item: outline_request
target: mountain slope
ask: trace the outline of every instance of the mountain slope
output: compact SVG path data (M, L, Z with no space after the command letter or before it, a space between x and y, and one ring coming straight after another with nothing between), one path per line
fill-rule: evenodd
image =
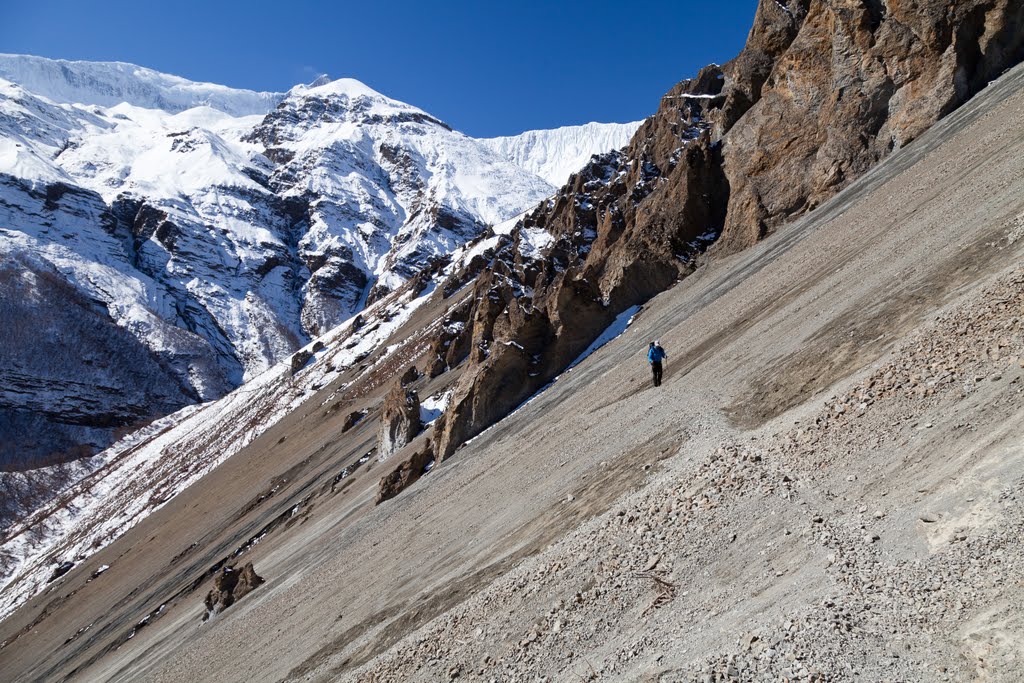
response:
M376 430L365 421L341 433L345 413L371 407L417 354L416 319L383 343L392 371L366 357L364 380L343 373L256 440L116 542L51 583L49 591L0 624L5 680L43 680L70 675L99 680L407 680L586 677L591 670L608 679L799 676L802 668L840 681L854 669L867 679L964 680L985 672L993 680L1015 680L1014 649L1023 631L1014 568L1021 565L1019 484L1024 476L1018 361L1024 353L1017 316L1024 207L1019 163L1024 106L1024 72L1019 68L824 205L745 252L712 263L646 305L629 330L397 498L375 508L371 499L384 464L366 458ZM268 583L205 623L201 599L223 565L250 561ZM642 351L653 334L670 350L665 385L650 388ZM458 369L412 384L425 396L450 385ZM436 290L422 306L459 307L465 288L447 305ZM807 362L825 385L807 385ZM329 354L347 342L331 339Z
M853 6L816 0L759 3L748 41L740 55L724 66L711 65L666 93L657 112L646 120L623 153L595 160L574 182L523 220L521 235L541 235L547 247L538 253L509 245L476 283L477 291L465 345L476 350L439 427L434 449L440 459L499 419L562 371L615 317L691 273L709 245L719 256L751 246L777 226L816 206L960 104L996 74L1024 59L1024 6L1003 0L960 3L949 11L942 2L885 12L874 6ZM508 378L525 375L529 379L517 385Z
M607 124L591 123L554 129L527 131L519 135L490 138L480 140L502 157L534 173L556 187L564 185L572 174L583 168L594 154L620 149L625 146L642 122Z
M151 357L141 366L162 368L127 386L125 375L95 388L92 413L78 397L67 421L55 410L38 413L39 404L63 402L60 386L25 349L8 349L8 369L20 377L17 390L5 394L5 436L0 461L18 467L103 448L118 430L134 427L190 402L214 398L281 361L306 342L341 323L421 271L435 271L456 248L550 194L550 184L417 108L392 100L349 78L297 87L285 94L255 93L193 82L127 64L59 61L0 54L0 72L22 84L0 79L0 195L4 229L0 247L6 255L27 254L45 276L63 279L71 291L95 303L99 321L106 317L120 343ZM39 295L39 314L29 316L28 338L60 318L61 299ZM77 380L92 376L85 357L65 359L62 376ZM170 393L137 394L136 387L168 384L180 387ZM87 350L118 365L117 346ZM126 390L135 408L127 412L112 396ZM606 136L596 136L591 145L606 145Z
M273 108L283 97L282 93L260 92L231 88L216 84L195 82L128 63L57 60L27 55L0 54L0 78L17 83L32 92L54 102L109 107L124 103L137 107L177 113L199 106L207 106L234 116L261 115Z
M25 380L9 385L3 461L22 463L105 446L116 429L131 426L194 401L214 398L290 354L309 338L357 313L371 284L383 280L394 286L440 253L454 248L492 222L513 215L551 190L544 182L475 148L473 142L435 122L428 125L439 134L424 136L422 124L411 123L412 148L392 123L353 122L350 131L325 131L318 123L308 127L303 159L319 160L307 169L285 168L293 177L271 189L275 165L263 156L258 145L241 141L263 118L236 119L205 107L174 114L122 105L106 111L54 105L16 86L5 84L2 101L6 126L0 154L10 175L2 175L5 255L30 254L40 273L90 300L121 340L121 347L98 347L66 357L59 377L41 373L33 346L5 349L8 370ZM160 371L130 382L125 378L96 387L87 380L94 354L113 367L128 360L127 347L140 349ZM49 326L61 318L65 297L41 293L27 320L26 339L41 334L32 325ZM503 183L504 204L494 206L473 198L480 171ZM394 178L380 166L386 147L416 161ZM73 377L88 397L81 409L71 407L79 400L60 388ZM403 182L422 184L424 196L397 196L391 188ZM179 393L136 393L140 387L181 385ZM448 171L453 154L476 168ZM124 400L134 406L128 414L110 402L124 391ZM381 196L381 205L360 204L364 191ZM390 265L399 271L386 273L384 261L398 239ZM459 223L432 231L450 213ZM335 173L325 186L315 177ZM56 407L42 413L37 408L43 403Z
M20 672L37 679L90 667L101 677L331 679L360 676L435 679L440 675L574 676L592 656L612 673L647 674L628 660L655 647L670 650L669 677L689 677L705 656L727 658L748 622L771 639L762 662L743 661L777 678L821 642L826 654L811 664L834 678L854 668L881 678L878 662L894 625L903 628L918 661L968 676L957 635L933 645L953 624L937 610L969 611L986 643L1015 642L1020 616L1005 609L1019 596L950 590L936 601L934 576L962 577L970 560L999 549L1015 567L1022 548L1011 539L1018 516L1002 515L1019 483L1019 320L1014 319L1022 214L1018 167L1022 77L1018 68L937 125L936 98L954 106L983 84L978 79L1020 59L1022 7L1000 2L918 4L918 16L817 1L761 4L747 48L737 60L677 85L624 149L595 159L554 197L464 249L455 262L407 283L427 298L382 345L337 367L325 359L359 326L371 331L396 316L401 290L381 298L379 316L354 321L310 369L296 356L297 390L319 392L205 477L126 533L123 540L96 556L74 535L40 553L17 585L42 584L50 561L56 583L4 624ZM732 199L771 193L795 139L773 145L780 110L799 119L810 133L830 127L819 94L869 54L894 73L924 53L926 69L901 82L882 117L869 104L889 95L895 82L852 79L848 92L855 113L810 163L797 153L796 203L770 201L754 218ZM402 387L445 407L441 417L388 459L373 458L386 396L400 396ZM215 576L236 561L251 561L270 582L227 615L201 626L192 608ZM653 395L640 390L645 341L656 334L669 346L668 391ZM627 336L565 376L561 371L638 302L648 302ZM912 146L874 148L877 123L921 113ZM601 516L659 460L677 451L669 476L608 516ZM966 471L989 493L977 515L948 499L963 492L950 483ZM923 508L865 519L860 501L904 507L931 493L941 516ZM921 30L875 54L876 39L912 20L936 21L937 33ZM466 597L489 586L484 598L511 608L498 633L487 634L491 611ZM100 561L116 562L128 583L82 584ZM771 624L722 612L771 615L793 639L803 622L815 626L792 648ZM678 598L681 609L635 640L650 612ZM874 596L883 594L901 610L893 620L874 617ZM897 541L946 515L952 519L913 544ZM709 613L717 622L713 633L689 635L685 628ZM592 517L620 543L604 544L594 527L572 534ZM939 554L934 549L971 540L964 528L979 530L982 542ZM131 549L159 536L167 547L162 556ZM860 617L834 608L836 593L864 608ZM810 216L772 236L773 227L821 202ZM924 588L889 585L908 571L920 575ZM83 621L77 634L49 616L59 612ZM827 173L829 155L849 168L838 181ZM821 624L839 624L836 638L812 639ZM656 586L645 609L635 578ZM771 155L749 152L748 139L764 139ZM31 637L47 619L46 643L36 648ZM699 576L707 591L679 587ZM664 635L687 633L682 646ZM758 585L757 601L741 587ZM853 643L841 633L869 634ZM276 656L283 638L290 657Z

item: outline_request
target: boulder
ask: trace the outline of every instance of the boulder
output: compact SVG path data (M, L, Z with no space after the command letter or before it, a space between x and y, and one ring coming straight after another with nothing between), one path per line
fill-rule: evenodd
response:
M406 457L391 471L380 479L375 505L392 498L419 479L424 473L428 465L435 462L433 451L430 440L428 438L421 447L412 449L412 453Z
M363 411L353 411L347 415L342 426L341 432L344 433L353 428L367 413Z
M410 366L400 378L400 382L403 387L410 384L416 380L421 376L419 370L414 366Z
M292 355L290 363L290 371L293 376L303 369L313 356L313 352L303 349Z
M256 573L251 562L247 562L240 570L233 566L225 566L214 578L214 587L207 595L204 602L206 609L206 613L203 620L226 609L260 585L264 583L264 579Z

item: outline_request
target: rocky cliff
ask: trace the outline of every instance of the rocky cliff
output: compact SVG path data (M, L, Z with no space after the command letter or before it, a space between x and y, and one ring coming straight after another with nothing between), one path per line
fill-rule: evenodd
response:
M1013 0L835 1L792 0L785 2L761 1L745 50L727 67L727 97L716 120L716 135L724 141L725 170L731 189L721 249L731 252L749 245L784 223L814 208L895 150L906 145L1024 56L1024 6Z
M420 400L416 391L407 389L397 384L386 396L383 403L377 442L377 455L380 460L384 460L411 442L422 429L420 414Z
M706 67L695 79L683 81L663 97L659 110L639 128L626 150L597 158L556 194L525 217L476 280L473 307L461 344L473 349L449 407L437 429L436 448L439 460L504 415L556 376L622 311L645 300L687 274L711 244L720 256L748 247L782 224L819 205L899 147L904 146L1024 56L1024 5L1006 0L894 2L823 0L761 1L744 51L727 65Z

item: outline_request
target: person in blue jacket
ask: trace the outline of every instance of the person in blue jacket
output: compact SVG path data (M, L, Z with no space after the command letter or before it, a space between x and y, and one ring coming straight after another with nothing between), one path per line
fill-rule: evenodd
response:
M654 386L660 386L663 372L662 360L667 359L667 354L661 346L659 341L655 340L650 343L648 354L648 360L651 366L653 375Z

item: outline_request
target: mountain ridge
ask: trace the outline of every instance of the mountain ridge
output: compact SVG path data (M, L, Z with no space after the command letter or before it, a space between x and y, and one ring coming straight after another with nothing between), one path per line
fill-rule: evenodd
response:
M29 90L58 103L96 105L107 107L126 102L135 106L159 109L175 113L206 104L235 116L262 114L270 110L284 97L285 93L261 92L190 80L126 62L106 62L53 59L28 55L0 53L0 78L18 83Z
M133 398L134 409L104 389L95 404L97 426L88 424L85 394L72 400L84 440L76 444L58 409L40 414L34 407L61 395L44 364L11 350L4 356L26 394L7 394L3 408L10 431L0 461L23 463L106 446L114 430L136 426L194 400L210 400L262 372L424 269L433 269L457 247L550 194L554 186L418 108L387 97L351 78L297 86L286 93L254 93L194 83L132 65L61 61L0 56L0 75L25 68L27 84L64 100L94 90L92 102L111 102L111 106L58 103L0 77L0 184L5 231L0 242L6 254L35 252L49 263L39 275L63 278L88 301L102 302L111 324L130 334L114 334L125 355L147 348L161 381L183 386L176 400ZM53 444L31 436L28 426L41 424L52 423ZM66 377L94 376L72 357L66 361ZM39 312L38 317L77 325L58 313ZM116 425L101 416L125 415ZM91 310L89 325L104 317ZM608 138L597 136L594 145L608 144ZM114 346L103 355L116 359Z

